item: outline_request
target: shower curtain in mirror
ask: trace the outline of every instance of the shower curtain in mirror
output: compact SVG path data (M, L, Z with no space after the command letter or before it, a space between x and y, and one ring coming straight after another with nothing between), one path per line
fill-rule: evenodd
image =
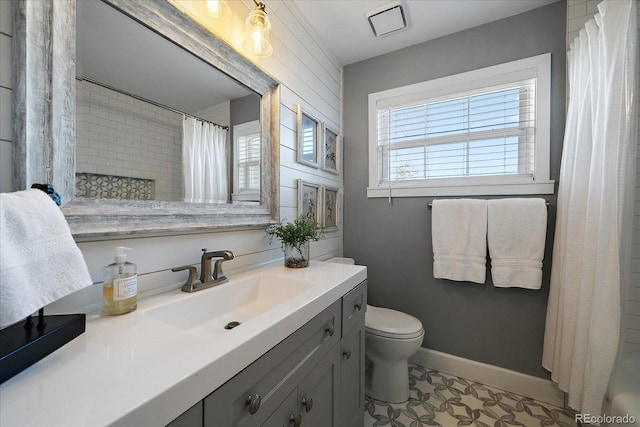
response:
M637 29L635 3L631 0L606 0L598 5L599 12L585 27L571 46L568 55L569 100L559 183L556 226L543 352L543 366L552 373L552 378L568 395L569 406L583 413L601 414L602 403L615 358L620 328L620 289L625 253L630 253L628 238L633 208L633 186L635 170L636 120L636 45Z
M226 159L226 139L227 133L226 129L208 122L185 116L183 122L183 135L182 156L184 188L185 192L184 198L185 202L208 203L226 203L228 190Z

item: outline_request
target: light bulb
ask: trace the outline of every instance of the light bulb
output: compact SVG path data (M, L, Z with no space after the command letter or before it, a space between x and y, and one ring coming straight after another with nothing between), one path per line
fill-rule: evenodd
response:
M262 53L262 38L260 30L255 30L253 33L253 47L254 52L258 55Z
M199 15L207 18L214 19L218 21L224 21L228 20L231 16L231 10L229 6L225 0L195 0L194 3L199 13Z
M218 0L207 0L207 7L209 14L210 15L215 18L218 18L220 13L220 4Z
M263 7L257 6L249 15L246 20L245 37L243 44L243 49L249 54L254 56L263 57L270 56L273 50L269 41L270 35L270 29L271 25L267 15L264 11Z

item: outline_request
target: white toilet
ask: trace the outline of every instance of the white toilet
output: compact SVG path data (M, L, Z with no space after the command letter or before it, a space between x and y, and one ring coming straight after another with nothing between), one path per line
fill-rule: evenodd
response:
M367 305L365 317L365 347L366 363L365 394L374 399L386 402L395 403L406 402L409 398L409 387L408 360L421 346L424 336L424 330L420 321L415 317L395 310ZM326 261L347 264L353 264L355 260L348 258L333 258Z
M409 387L408 360L422 345L424 334L424 330L420 321L412 316L395 310L367 305L367 310L365 316L365 353L367 360L367 372L365 380L365 394L374 399L392 403L406 402L409 398Z

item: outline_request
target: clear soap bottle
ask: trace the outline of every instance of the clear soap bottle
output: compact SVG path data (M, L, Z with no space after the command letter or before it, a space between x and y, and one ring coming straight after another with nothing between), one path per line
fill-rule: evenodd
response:
M117 247L114 262L104 268L103 301L103 316L110 316L119 315L133 312L137 307L137 265L127 261L127 255L125 251L131 249L124 247Z

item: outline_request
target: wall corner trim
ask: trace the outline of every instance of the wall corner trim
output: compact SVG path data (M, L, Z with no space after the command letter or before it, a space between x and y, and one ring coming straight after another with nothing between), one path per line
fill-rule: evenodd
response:
M493 387L508 391L562 408L564 407L564 393L552 381L492 365L429 349L423 347L419 349L417 353L409 359L411 363L481 383Z

